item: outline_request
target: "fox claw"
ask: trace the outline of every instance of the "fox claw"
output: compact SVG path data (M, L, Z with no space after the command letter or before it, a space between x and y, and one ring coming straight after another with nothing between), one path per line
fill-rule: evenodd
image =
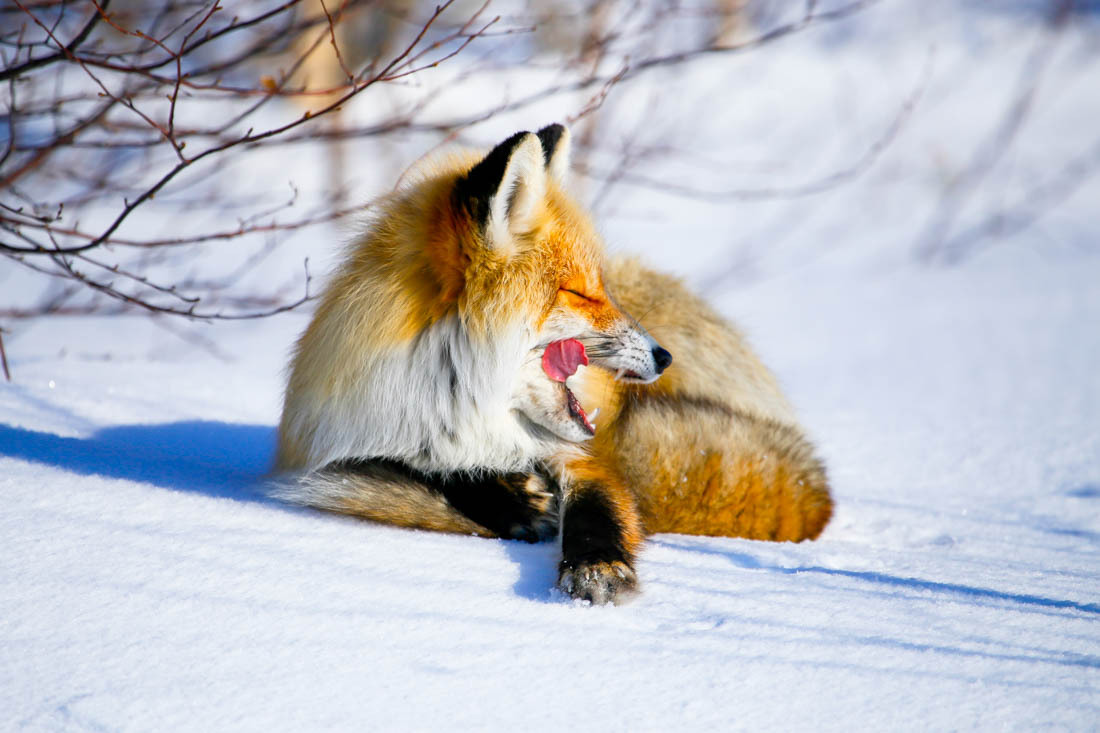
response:
M620 604L629 600L638 590L638 581L635 571L623 561L582 563L572 568L563 568L557 585L560 589L575 599L589 601L592 605Z

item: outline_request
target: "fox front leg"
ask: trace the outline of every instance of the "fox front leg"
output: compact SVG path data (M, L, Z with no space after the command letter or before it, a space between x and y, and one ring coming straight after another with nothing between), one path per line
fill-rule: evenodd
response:
M642 541L643 534L637 509L633 497L614 473L599 466L590 459L585 459L570 466L561 522L562 558L559 568L559 588L574 598L589 601L594 604L621 603L638 590L638 581L633 565L636 552Z

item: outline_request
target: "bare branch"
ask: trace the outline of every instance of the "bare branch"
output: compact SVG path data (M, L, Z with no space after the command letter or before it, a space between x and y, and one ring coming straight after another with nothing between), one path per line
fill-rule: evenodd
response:
M610 180L687 198L716 202L735 200L747 201L783 198L798 198L820 194L856 179L868 171L897 138L909 120L923 95L931 75L933 54L930 52L917 82L881 135L872 142L852 164L819 178L799 184L767 187L737 188L722 190L707 189L628 172L622 168L610 171L588 165L580 166L582 174L601 180Z
M854 0L828 11L808 0L793 21L736 44L666 42L661 31L680 19L708 23L705 10L676 3L641 4L600 1L577 34L585 44L554 60L552 81L525 89L525 96L472 94L457 114L442 109L440 89L460 89L519 63L545 64L534 50L540 40L531 16L506 17L490 12L490 0L473 7L446 0L430 7L401 0L259 0L166 0L156 3L127 3L124 12L102 0L81 4L50 0L19 0L0 11L0 94L6 97L6 118L0 124L0 254L45 286L32 303L3 303L0 318L16 319L59 314L148 313L163 322L178 318L210 321L268 317L310 302L310 271L279 274L255 293L257 268L290 237L333 236L326 226L365 209L343 204L344 181L337 176L323 194L285 197L272 181L241 181L241 164L258 151L277 151L293 164L314 167L342 157L343 142L367 139L383 142L427 132L436 140L461 139L476 124L502 114L529 109L558 95L574 94L559 118L581 125L577 150L594 150L582 133L604 128L595 121L613 113L629 82L703 58L746 52L814 27L845 19L879 0ZM827 178L786 188L799 196L843 181L870 167L904 123L915 98L880 140L851 166ZM596 197L601 201L616 184L652 185L629 171L632 159L624 156ZM538 19L562 9L538 7ZM362 28L386 31L376 40ZM431 72L446 65L445 79Z
M6 353L3 341L3 337L4 329L0 328L0 364L2 367L6 381L11 382L11 376Z
M1057 0L1051 31L1042 31L1042 36L1023 64L1013 97L991 133L975 151L970 162L953 184L944 190L937 208L918 240L917 249L920 256L930 261L942 258L947 237L956 219L979 189L986 178L1009 150L1030 116L1033 106L1052 58L1067 25L1074 0Z
M97 5L96 10L78 34L70 43L63 46L59 52L51 55L30 60L20 65L0 70L0 81L12 79L38 68L60 61L71 59L73 55L90 34L102 18L106 17L105 12L111 0L102 0L102 5ZM30 9L18 0L14 0L15 4L26 13L33 16Z

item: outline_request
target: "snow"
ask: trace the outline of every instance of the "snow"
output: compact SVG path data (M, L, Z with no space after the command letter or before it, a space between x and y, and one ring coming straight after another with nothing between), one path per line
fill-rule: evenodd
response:
M796 545L668 535L652 537L637 564L644 592L631 605L594 609L553 592L555 547L399 530L283 506L265 498L259 486L270 464L286 356L307 315L168 330L145 318L57 318L3 325L14 381L0 388L0 730L559 729L1092 730L1100 716L1100 256L1096 247L1097 181L1090 182L1031 227L985 245L953 266L923 263L913 249L942 192L937 165L957 172L995 123L1033 39L1026 13L988 18L968 6L912 35L777 46L737 60L738 105L699 123L698 145L714 143L714 160L743 160L737 180L801 181L810 170L774 168L811 119L828 127L820 171L841 167L886 125L921 73L930 37L939 45L928 87L911 123L868 174L824 197L712 206L632 188L607 197L599 216L610 243L683 275L740 325L779 378L828 464L838 511L820 540ZM956 225L961 232L1095 141L1097 58L1083 55L1087 24L1049 73L1066 82L1051 89L1019 145ZM864 86L833 124L818 114L853 78ZM729 125L771 131L766 143L726 139ZM865 29L892 28L888 7L863 21ZM7 272L2 286L26 292L22 274ZM886 43L903 47L869 72ZM180 334L200 334L216 347L201 349ZM745 251L744 267L714 276Z

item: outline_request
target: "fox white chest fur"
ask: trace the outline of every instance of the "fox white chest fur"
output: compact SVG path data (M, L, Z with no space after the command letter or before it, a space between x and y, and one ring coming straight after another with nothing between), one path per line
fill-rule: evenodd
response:
M525 470L563 448L563 439L539 419L541 413L562 413L565 393L538 370L538 353L562 328L562 318L546 317L559 292L560 268L537 233L547 231L551 205L572 206L549 177L561 167L552 153L547 159L537 138L529 135L498 155L490 155L473 167L459 155L406 176L405 185L374 205L374 218L360 242L355 242L321 300L317 314L296 346L279 437L279 468L312 471L342 460L393 459L425 472ZM594 263L601 254L585 220L578 214L575 221L558 229L588 241ZM538 415L524 414L528 406Z
M553 451L553 442L524 427L524 419L513 410L512 397L525 359L534 345L530 328L519 319L501 325L488 343L473 340L457 312L433 324L405 343L351 354L335 353L332 358L346 360L343 368L359 377L340 384L331 394L302 395L310 406L294 415L288 429L310 436L304 468L313 469L344 458L363 456L393 458L425 471L489 469L503 471L527 470L535 459Z

